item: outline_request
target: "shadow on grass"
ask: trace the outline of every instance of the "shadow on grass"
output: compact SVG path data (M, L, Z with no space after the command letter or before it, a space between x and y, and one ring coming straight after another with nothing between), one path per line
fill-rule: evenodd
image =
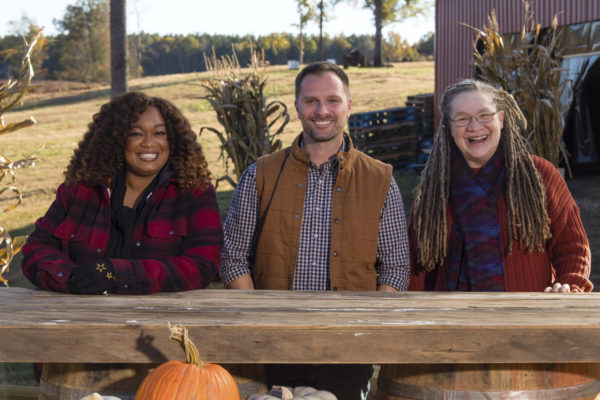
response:
M402 199L406 218L406 223L408 224L410 213L411 208L414 197L414 189L420 181L420 174L417 170L410 168L405 169L395 170L393 174L401 194Z
M30 387L33 388L39 385L38 384L34 372L33 363L0 363L0 384L6 384ZM0 392L0 399L14 400L24 398L29 399L33 397L11 397L8 393Z
M55 97L45 100L30 103L21 107L16 107L14 111L24 111L36 108L38 108L74 104L85 101L110 97L110 88L102 89L85 91L79 94ZM179 84L195 82L198 80L194 78L181 81L168 82L160 84L153 83L153 84L134 85L129 87L129 91L143 91L147 89L152 89L177 85Z
M594 284L594 292L600 292L600 222L598 216L600 212L600 187L597 183L600 177L600 163L586 165L579 165L574 168L574 177L567 180L567 184L572 195L576 202L580 212L582 222L590 244L592 265L590 279Z
M217 199L219 210L221 217L223 223L225 221L234 191L233 188L232 190L220 191L217 192Z

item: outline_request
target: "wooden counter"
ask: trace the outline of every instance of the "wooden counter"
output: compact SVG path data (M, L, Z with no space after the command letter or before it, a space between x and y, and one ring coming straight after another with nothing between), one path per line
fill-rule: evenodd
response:
M207 290L139 296L92 296L66 295L20 288L0 288L0 362L42 362L147 363L183 358L181 349L168 338L167 322L185 324L205 361L224 363L266 363L275 362L320 363L578 363L600 362L600 293L584 294L508 293L424 293L247 291Z

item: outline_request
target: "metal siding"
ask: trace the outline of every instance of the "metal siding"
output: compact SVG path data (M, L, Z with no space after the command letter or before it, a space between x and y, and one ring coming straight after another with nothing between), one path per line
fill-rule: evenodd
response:
M462 26L458 22L462 22L480 29L487 22L487 18L492 9L496 10L499 26L502 33L512 33L520 31L522 23L523 6L521 0L436 0L435 79L435 105L439 103L444 88L461 78L472 77L473 69L471 65L472 45L475 35L471 30ZM554 15L561 10L565 11L558 16L558 25L567 25L596 20L600 20L600 0L530 0L536 23L540 23L543 27L551 26ZM435 124L440 123L436 105L436 113Z

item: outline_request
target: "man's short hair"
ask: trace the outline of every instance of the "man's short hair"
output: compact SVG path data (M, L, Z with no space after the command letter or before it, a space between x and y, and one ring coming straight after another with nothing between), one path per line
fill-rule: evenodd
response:
M331 72L335 74L339 77L343 84L348 97L350 96L349 83L349 79L347 75L342 68L333 63L325 61L312 62L314 63L309 64L300 71L296 78L295 83L295 98L297 99L299 95L300 91L301 84L304 78L309 75L320 75L324 73Z

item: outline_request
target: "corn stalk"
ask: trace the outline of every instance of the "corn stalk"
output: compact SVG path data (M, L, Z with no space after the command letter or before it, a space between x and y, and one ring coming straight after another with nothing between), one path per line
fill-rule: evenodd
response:
M503 88L513 95L528 122L527 131L520 133L527 139L532 153L548 160L558 167L560 161L564 159L569 175L571 174L566 147L563 140L564 120L568 106L560 101L562 94L566 91L572 91L570 81L561 79L562 50L557 29L557 18L555 14L552 26L544 31L533 19L533 13L528 2L524 0L524 15L520 37L510 46L505 46L494 10L488 18L488 24L481 29L462 24L478 33L473 45L474 64L478 71L480 79L489 83Z
M16 79L9 78L6 82L0 84L0 135L11 133L35 124L35 119L31 117L19 122L9 124L5 123L4 116L6 111L21 103L25 94L34 87L30 84L34 74L30 56L38 44L41 33L40 31L29 43L25 38L25 53L22 60L20 72ZM34 154L16 161L12 160L0 153L0 196L11 191L16 198L14 203L1 210L0 213L7 213L22 203L22 193L15 185L15 170L34 165L36 158ZM2 276L9 271L10 264L14 256L21 248L27 237L23 236L12 238L4 227L0 226L0 284L8 286L8 281Z
M223 126L223 131L210 127L201 127L200 134L205 130L216 134L220 141L220 158L225 162L226 174L216 179L216 186L221 181L225 180L235 187L245 169L261 156L279 150L282 146L282 140L275 138L282 133L290 118L286 105L278 100L268 102L264 93L267 81L264 54L251 47L251 57L249 69L246 73L240 67L235 51L229 56L217 58L213 50L212 57L204 57L207 69L213 75L199 84L208 92L203 98L209 102L217 115L217 120ZM233 165L233 178L229 173L229 160Z

